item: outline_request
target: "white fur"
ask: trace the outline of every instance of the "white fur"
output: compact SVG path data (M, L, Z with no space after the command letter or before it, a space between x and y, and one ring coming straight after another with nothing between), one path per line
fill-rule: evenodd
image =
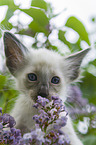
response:
M15 104L14 108L11 113L11 115L15 118L16 122L16 127L18 128L22 128L23 125L27 127L28 130L32 130L30 129L34 128L34 121L32 120L32 116L38 113L34 107L33 109L33 102L31 97L30 96L30 91L26 89L24 85L22 80L23 80L28 73L33 72L34 72L36 68L38 71L42 69L43 73L48 73L48 76L51 75L50 73L56 73L56 75L60 76L61 80L61 84L60 89L58 93L58 94L65 102L66 98L66 88L68 84L69 81L67 80L70 79L66 77L66 68L63 69L63 67L68 65L68 64L66 65L66 61L64 62L62 56L52 51L50 51L45 49L42 49L38 50L31 50L29 54L25 56L28 62L28 63L25 68L19 71L16 76L17 82L17 87L20 91L22 95L18 96L18 98ZM61 129L69 136L71 143L71 145L83 145L77 136L72 126L72 123L70 117L68 117L67 125L63 128ZM56 95L53 91L49 94L52 95ZM49 84L50 86L50 81ZM32 94L32 89L31 92ZM54 71L55 69L55 72Z
M21 124L24 124L25 127L25 124L28 128L28 130L34 129L35 125L34 127L34 121L32 120L32 116L34 116L34 115L39 113L37 112L36 109L33 108L33 104L32 104L31 100L26 100L26 97L22 96L19 96L18 100L17 100L14 108L11 114L15 119L16 121L16 126L17 128L20 127ZM67 134L68 134L69 138L71 142L71 145L83 145L83 144L79 139L76 134L73 128L71 120L69 116L68 115L67 125L61 129Z

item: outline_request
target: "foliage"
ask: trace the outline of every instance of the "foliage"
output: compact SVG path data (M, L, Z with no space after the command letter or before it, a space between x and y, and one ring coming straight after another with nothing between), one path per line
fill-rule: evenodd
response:
M58 39L60 44L64 44L66 49L66 45L69 51L69 54L79 51L83 49L82 44L82 42L84 42L90 46L89 34L86 30L85 26L83 24L80 20L73 16L69 17L66 22L62 27L63 28L56 28L56 26L51 23L52 19L56 18L60 14L54 14L51 4L43 0L32 0L30 6L30 8L26 9L22 8L21 5L16 5L14 1L15 0L0 0L0 6L7 6L7 11L5 17L2 21L0 25L1 29L0 30L0 37L2 37L2 34L3 30L13 30L22 37L24 35L33 38L32 47L36 49L38 49L41 47L45 47L48 49L52 49L55 51L57 51L63 55L65 54L61 53L65 50L63 47L61 52L57 45L55 45L50 41L50 37L54 31L55 30L57 31ZM95 59L89 62L89 64L85 65L83 68L84 72L83 74L84 78L82 80L84 81L81 83L79 83L79 86L82 91L82 97L86 99L88 99L88 104L93 103L91 104L96 105L96 73L93 72L96 72L96 57ZM8 73L7 70L5 75L2 73L0 76L0 105L3 109L3 112L8 112L11 110L14 103L15 99L18 94L18 92L12 88L14 83L10 77ZM89 134L89 130L86 134L81 133L80 135L83 140L84 138L84 144L87 145L90 140L90 145L95 145L96 140L94 136L94 130L92 129ZM78 38L74 43L69 41L66 36L67 32L71 32L69 31L72 30L76 33L77 33L79 37ZM21 22L19 17L22 12L28 16L31 20L28 24L25 24ZM75 127L79 133L78 126L79 120L83 121L85 116L83 113L83 117L81 114L81 118L76 118L78 119L74 121ZM12 17L17 16L17 20L15 24L10 21ZM38 40L38 36L42 34L42 41ZM92 18L92 22L96 23L95 18ZM88 113L87 118L88 116L90 120L90 116ZM71 104L71 105L75 106L72 104Z
M89 103L88 99L82 97L82 93L79 87L73 85L69 87L70 91L70 92L67 98L67 103L71 105L71 108L68 104L69 111L71 116L74 120L75 122L75 126L77 123L78 127L79 127L80 127L80 123L79 120L80 120L83 126L83 130L81 130L78 128L79 132L83 135L85 135L85 139L84 142L86 142L88 138L86 137L90 135L91 137L93 133L93 136L96 135L96 106L91 103ZM84 128L85 126L85 130Z
M14 82L11 78L11 77L8 76L8 73L7 75L3 76L5 75L0 75L0 107L4 108L3 109L3 112L7 113L5 112L10 112L10 110L11 110L16 99L16 97L18 94L19 93L15 90L14 90L12 86Z

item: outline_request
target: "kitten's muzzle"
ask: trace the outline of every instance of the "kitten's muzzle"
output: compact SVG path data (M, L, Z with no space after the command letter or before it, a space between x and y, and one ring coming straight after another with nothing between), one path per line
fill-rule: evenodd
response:
M49 94L49 90L48 85L44 85L46 84L42 85L40 86L42 87L40 87L38 95L42 96L43 97L47 97Z

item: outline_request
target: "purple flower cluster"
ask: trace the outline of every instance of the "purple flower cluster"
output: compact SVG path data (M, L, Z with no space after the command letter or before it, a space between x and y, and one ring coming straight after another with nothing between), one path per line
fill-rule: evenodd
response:
M68 114L65 109L65 107L62 101L59 97L52 96L52 101L53 102L49 103L49 100L45 98L43 98L40 96L38 96L38 98L37 102L39 102L34 105L35 108L40 109L39 112L41 114L37 115L34 115L33 118L34 121L35 119L36 125L37 126L42 130L43 133L44 131L43 137L44 141L43 139L44 144L48 145L50 144L54 145L52 144L61 145L69 145L70 143L69 139L68 139L67 135L63 134L65 133L60 130L60 129L66 125L67 121L67 114ZM59 117L59 114L63 112L65 112L65 116ZM49 130L51 131L48 131Z
M85 117L88 120L90 120L88 124L87 125L88 129L86 133L86 134L90 132L91 132L95 131L93 130L96 129L96 106L93 104L91 104L87 101L89 100L82 97L82 93L79 87L72 85L69 88L69 95L67 99L67 108L70 115L73 119L74 121L75 119L75 122L79 123L79 120L83 121L81 122L85 124ZM78 129L78 125L77 124L77 128L80 133L84 133L82 132Z
M13 117L8 114L2 114L2 108L0 108L0 144L8 144L17 145L20 141L21 137L21 133L19 129L15 129L14 126L16 123Z
M13 117L8 114L2 114L2 110L0 107L0 144L20 145L29 145L33 144L40 145L70 145L70 142L68 137L65 133L61 131L61 128L65 126L67 122L67 114L68 114L65 109L65 107L60 98L58 97L52 97L52 102L49 102L49 100L40 96L38 96L37 103L35 103L33 107L34 107L39 110L39 114L33 116L33 120L36 122L35 125L35 130L33 130L30 132L23 135L23 138L21 135L21 131L18 129L14 128L14 127L16 123ZM62 113L63 111L65 115L61 117L59 117L60 113Z
M82 97L82 93L79 87L73 85L69 87L69 91L70 89L69 94L69 95L67 99L67 103L72 104L68 106L70 114L73 119L78 119L84 117L82 116L86 117L89 117L93 115L91 114L96 114L96 106L92 105L94 104L89 104L88 100Z
M87 104L88 102L88 100L84 98L82 98L82 93L79 87L74 85L70 85L68 89L68 96L67 100L69 103L73 103L74 105L74 107L81 107L81 108Z

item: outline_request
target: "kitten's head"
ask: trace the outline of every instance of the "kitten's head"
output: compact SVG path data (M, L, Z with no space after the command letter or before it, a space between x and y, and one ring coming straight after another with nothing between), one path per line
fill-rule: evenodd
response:
M52 95L61 95L65 96L66 88L67 84L68 84L76 79L78 79L77 78L79 74L79 68L83 58L89 50L89 49L84 50L77 53L69 56L67 57L66 58L53 51L52 51L45 49L41 49L35 50L33 49L29 50L12 34L8 32L5 32L4 35L4 41L6 60L6 64L12 75L17 79L18 89L24 93L26 97L30 97L32 100L36 101L38 95L43 96L41 97L46 97L49 99L50 99ZM64 98L63 98L64 100L66 99Z

